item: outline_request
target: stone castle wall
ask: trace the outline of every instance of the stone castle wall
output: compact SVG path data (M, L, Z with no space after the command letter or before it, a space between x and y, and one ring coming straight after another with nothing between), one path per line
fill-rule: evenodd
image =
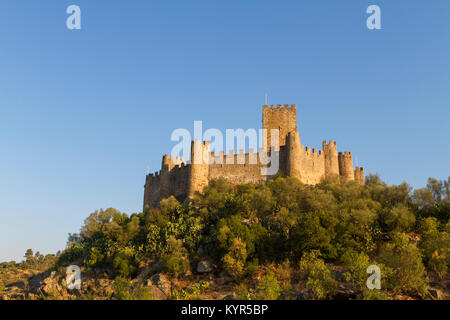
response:
M236 184L247 183L257 183L266 180L266 177L261 175L261 170L265 167L259 160L259 153L255 153L251 148L247 154L245 154L242 149L238 154L230 153L226 156L222 151L218 156L212 155L215 158L214 163L209 166L209 179L223 177L231 181Z
M273 177L262 174L268 166L267 161L263 161L274 152L279 156L279 171L284 174L295 177L306 184L316 184L326 177L340 176L343 181L355 181L361 185L365 184L364 169L360 167L353 168L352 156L351 152L337 152L336 142L332 140L322 143L323 150L319 151L302 145L297 129L296 106L282 105L268 107L266 104L263 108L263 129L278 129L280 133L279 138L279 147L267 148L272 146L269 133L263 149L256 153L251 148L247 154L241 149L237 155L232 151L225 155L222 151L217 154L210 152L210 143L197 140L192 141L191 148L191 159L187 164L183 159L176 157L163 156L162 167L159 172L147 175L144 196L144 206L158 207L160 200L173 195L181 202L193 196L196 191L202 191L211 179L221 177L228 179L232 184L255 183L266 181ZM272 150L268 155L265 150Z

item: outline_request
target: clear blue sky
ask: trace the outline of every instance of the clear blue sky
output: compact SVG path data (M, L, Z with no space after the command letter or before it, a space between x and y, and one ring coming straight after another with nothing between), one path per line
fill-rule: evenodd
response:
M259 128L261 124L261 109L266 91L272 104L297 104L300 134L304 145L319 148L323 139L336 139L339 150L350 150L367 172L377 173L391 185L406 181L416 188L424 186L428 177L445 178L450 174L450 108L450 1L313 0L305 1L254 0L134 1L51 0L45 1L1 0L0 8L0 261L13 259L20 261L27 247L50 254L64 248L68 232L78 232L83 220L96 209L111 207L130 213L141 211L146 169L159 170L162 155L171 151L170 133L177 128L192 128L194 120L203 120L206 128ZM82 30L72 32L66 28L66 8L72 4L80 5L82 12ZM366 8L371 4L380 5L382 12L382 30L370 31L366 28Z

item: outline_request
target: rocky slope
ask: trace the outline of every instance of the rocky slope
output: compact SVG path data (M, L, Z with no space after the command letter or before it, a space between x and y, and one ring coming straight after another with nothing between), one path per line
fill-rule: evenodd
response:
M45 271L16 269L2 270L0 274L0 281L6 285L0 291L0 300L99 300L122 299L150 299L155 300L178 299L205 299L212 300L241 299L254 297L256 293L257 277L246 284L248 295L246 296L239 292L241 286L225 273L215 269L209 261L200 261L197 266L195 274L189 272L179 277L171 277L158 271L157 263L153 263L141 269L139 274L134 280L124 280L120 285L118 280L112 279L105 274L82 272L80 290L68 290L64 273L60 271L50 270ZM340 283L332 299L356 299L358 291L353 284L345 280L344 270L335 269L332 276ZM450 279L444 281L436 282L430 281L429 295L426 299L442 300L450 299ZM310 293L301 283L291 284L289 289L281 294L280 299L291 299L303 300L311 298ZM399 296L392 296L391 299L402 300L416 299L419 297Z

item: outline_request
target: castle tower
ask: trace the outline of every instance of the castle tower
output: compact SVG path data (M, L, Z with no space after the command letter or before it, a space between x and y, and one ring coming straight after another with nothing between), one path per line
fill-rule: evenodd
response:
M351 152L339 152L338 156L339 164L339 172L341 176L345 182L349 181L353 181L355 180L355 176L353 168L352 156Z
M287 170L286 175L297 178L301 180L302 176L301 171L301 161L302 147L300 141L300 137L298 132L294 131L287 134L286 141L287 163L286 170Z
M144 194L144 198L143 209L145 210L146 206L149 206L151 208L156 207L159 205L160 195L160 176L159 172L154 173L156 174L149 174L146 176L146 180Z
M333 175L338 176L339 174L339 167L338 154L337 149L336 142L332 140L327 144L324 140L322 145L325 158L325 175L326 177L335 176Z
M171 171L173 167L173 163L168 154L165 154L162 159L162 163L160 177L160 198L163 199L169 197L171 193L170 190L170 171Z
M286 137L289 132L297 132L297 122L296 105L294 104L290 106L288 105L280 106L282 105L273 106L263 105L263 129L267 129L267 137L264 143L266 144L262 147L266 150L270 150L272 145L271 140L271 129L279 129L279 147L286 145Z
M188 197L191 198L195 193L197 191L201 192L206 185L208 184L209 168L210 146L210 142L206 142L202 143L200 139L197 139L191 142L191 160L189 181L188 190Z
M355 181L359 183L361 185L365 185L365 181L364 168L356 166L354 173Z

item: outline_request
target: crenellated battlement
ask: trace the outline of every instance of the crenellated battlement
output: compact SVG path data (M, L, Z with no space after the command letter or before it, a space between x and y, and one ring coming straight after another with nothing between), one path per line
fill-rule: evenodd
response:
M211 145L209 141L194 140L191 144L190 160L186 161L181 157L166 154L163 156L160 171L147 175L144 196L144 206L157 207L161 199L174 195L180 202L190 198L197 192L201 192L211 179L219 177L224 177L234 184L247 183L258 183L271 179L275 174L269 172L268 168L276 158L277 164L276 169L289 176L296 177L302 182L308 184L316 184L326 177L340 176L342 181L355 181L361 185L365 183L364 171L362 167L353 168L352 153L348 151L338 153L336 141L332 140L322 140L322 150L302 145L297 127L297 120L296 105L263 105L263 129L270 130L274 129L279 130L279 143L278 147L271 145L271 138L269 134L263 142L263 147L258 150L251 148L246 152L241 148L236 154L235 150L210 152Z
M332 140L329 140L328 144L327 141L328 140L323 140L322 144L325 149L325 147L336 146L336 141Z
M166 154L163 156L162 163L162 170L165 171L170 171L176 166L181 166L183 163L184 165L186 164L184 159L181 157L172 155L172 156Z
M155 171L157 172L147 174L147 176L145 177L150 178L158 177L160 176L160 172L162 171Z
M246 154L244 149L240 149L236 154L234 150L230 150L225 155L224 151L219 151L219 153L213 152L210 153L209 162L211 166L218 165L233 165L237 164L248 165L258 165L267 164L267 158L272 154L277 152L274 147L270 152L261 147L258 152L255 152L254 148L249 148L249 152Z
M263 105L263 112L278 111L288 111L286 112L292 111L296 111L296 104L290 104L292 105L287 104L281 105L282 104L279 104L275 105Z
M323 155L322 151L315 148L313 148L306 146L303 150L305 155L313 157L316 157L323 156Z

